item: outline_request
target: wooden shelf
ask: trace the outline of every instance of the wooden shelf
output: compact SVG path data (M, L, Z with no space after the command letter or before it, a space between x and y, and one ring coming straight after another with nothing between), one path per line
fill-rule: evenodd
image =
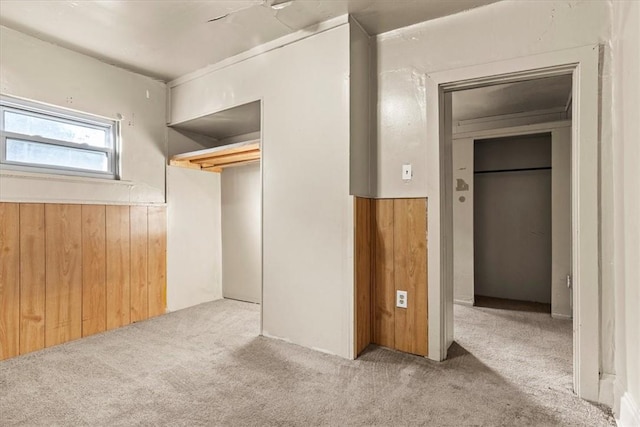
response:
M259 141L251 141L247 142L227 145L173 156L170 160L170 165L219 173L225 168L259 161L261 154Z

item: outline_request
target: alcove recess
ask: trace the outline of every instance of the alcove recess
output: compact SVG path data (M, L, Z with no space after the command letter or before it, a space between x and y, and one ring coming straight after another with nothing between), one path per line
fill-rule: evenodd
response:
M204 149L193 149L193 144L187 149L179 149L173 152L170 161L170 165L211 172L222 172L224 168L261 161L261 108L260 101L254 101L187 121L172 125L172 129L193 143L197 143L195 147Z
M428 350L427 247L427 202L426 198L404 199L371 199L356 197L355 208L355 333L355 355L362 353L369 344L375 344L426 357ZM396 291L407 291L407 308L396 307Z

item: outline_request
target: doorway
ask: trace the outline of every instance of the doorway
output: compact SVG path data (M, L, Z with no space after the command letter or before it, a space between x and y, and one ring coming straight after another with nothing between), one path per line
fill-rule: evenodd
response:
M453 301L459 304L476 305L477 296L544 304L553 317L565 319L571 318L571 234L571 143L572 76L568 74L544 77L450 92L451 116L453 242Z
M599 388L599 325L598 198L598 75L599 53L597 45L500 61L460 69L437 72L427 75L426 84L428 138L438 143L428 144L428 187L430 239L428 245L429 255L429 359L444 360L453 341L453 205L451 128L445 124L451 119L450 101L451 93L458 90L567 74L572 75L571 140L571 210L573 310L573 390L584 399L597 400ZM533 124L528 132L539 130Z
M569 134L572 85L571 75L561 75L451 92L453 222L454 316L454 341L505 377L525 375L529 381L553 382L558 387L571 388L572 370L572 341L570 295L565 279L571 273L570 252L570 215L566 224L564 212L570 212L570 138ZM522 350L536 358L525 367L516 368ZM508 351L499 355L492 350L496 345ZM551 317L554 310L563 314Z

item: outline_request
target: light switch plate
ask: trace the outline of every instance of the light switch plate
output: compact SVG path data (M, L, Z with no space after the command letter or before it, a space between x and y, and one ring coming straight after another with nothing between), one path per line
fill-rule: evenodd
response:
M397 291L396 292L396 307L401 308L407 308L407 291L403 291L399 290Z
M403 164L402 167L402 179L406 181L411 180L412 178L412 165L410 164Z

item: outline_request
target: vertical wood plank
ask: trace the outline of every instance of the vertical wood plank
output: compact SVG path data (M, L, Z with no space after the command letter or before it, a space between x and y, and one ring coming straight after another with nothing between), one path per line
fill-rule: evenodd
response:
M82 255L83 265L82 320L82 335L87 336L101 332L106 331L106 263L105 259L106 253L106 210L104 205L82 205Z
M424 356L427 354L427 275L426 228L426 199L395 199L394 204L394 238L395 290L407 290L407 308L395 308L395 349Z
M131 259L131 322L135 322L147 319L149 317L148 304L148 225L147 221L148 215L148 211L146 206L131 206L130 211Z
M166 231L167 224L166 219L166 207L148 207L148 274L149 278L148 293L148 303L149 317L160 315L165 313L166 309Z
M76 339L81 337L82 321L82 256L81 252L82 240L81 222L82 218L80 205L52 204L46 204L45 209L46 263L45 343L47 347Z
M130 324L130 217L129 206L106 206L106 326L108 330Z
M372 301L371 294L372 290L371 281L371 258L372 254L371 237L371 200L365 198L355 197L355 234L354 238L355 244L355 296L356 346L355 350L356 356L362 352L371 342L371 335L372 318L371 313Z
M19 309L20 305L19 274L19 205L14 203L0 203L0 324L0 360L19 355L19 328L20 318Z
M20 355L41 349L45 347L45 255L45 209L44 204L20 204Z
M374 241L374 265L373 272L374 276L373 307L373 330L372 339L374 343L392 348L394 347L395 337L394 317L395 313L394 238L394 204L392 199L378 199L373 202L372 230Z

